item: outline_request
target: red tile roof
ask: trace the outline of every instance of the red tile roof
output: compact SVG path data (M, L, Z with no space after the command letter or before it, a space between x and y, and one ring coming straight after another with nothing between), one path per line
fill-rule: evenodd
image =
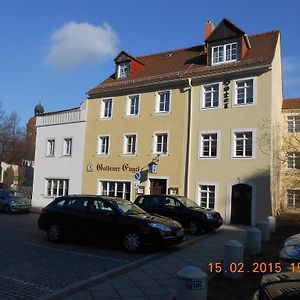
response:
M287 99L284 99L282 103L282 109L300 109L300 98L291 98Z
M229 72L247 69L251 67L259 67L271 64L273 59L279 34L278 30L255 35L249 36L251 47L247 52L245 56L241 61L214 66L206 66L207 54L204 45L201 45L183 49L173 50L156 54L137 57L135 58L145 65L130 78L122 79L115 79L114 73L97 86L89 91L88 95L92 97L98 94L125 90L125 89L141 87L162 82L180 80L191 77L216 75L225 72Z

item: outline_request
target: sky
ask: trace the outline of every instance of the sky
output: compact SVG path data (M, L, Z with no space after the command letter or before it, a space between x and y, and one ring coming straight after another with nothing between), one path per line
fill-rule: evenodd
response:
M27 122L34 114L34 108L40 101L47 112L78 107L86 97L86 92L98 84L114 72L114 59L121 49L134 56L144 55L203 44L204 40L204 25L209 19L216 26L225 16L249 35L270 31L277 29L281 31L283 77L283 90L284 98L300 97L300 55L299 20L300 0L281 1L257 0L248 1L234 0L229 1L173 0L129 0L125 1L73 0L0 0L0 100L2 107L8 115L14 111L19 115L21 125L25 126Z

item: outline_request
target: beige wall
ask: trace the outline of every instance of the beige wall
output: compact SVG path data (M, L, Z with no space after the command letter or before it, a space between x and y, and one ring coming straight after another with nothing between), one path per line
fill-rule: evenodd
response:
M134 200L135 193L133 189L133 180L134 170L130 171L123 171L122 168L118 172L110 171L97 171L96 166L98 164L121 167L124 163L132 167L147 169L147 166L156 155L153 154L153 136L155 132L168 132L168 137L169 151L168 155L160 155L157 174L150 174L154 178L164 178L168 179L168 186L179 188L179 192L183 194L183 172L185 160L186 132L186 92L183 92L178 89L172 89L171 94L170 114L161 114L155 113L155 91L147 92L140 94L140 113L138 117L130 117L126 116L126 95L113 97L113 106L112 119L104 120L99 117L100 113L100 99L92 99L88 100L88 115L85 150L85 155L83 179L83 192L88 193L98 193L98 180L118 180L131 181L132 185L132 195L131 200ZM133 133L137 134L137 154L133 156L123 155L123 140L124 134ZM98 135L109 135L111 140L109 156L105 157L96 155ZM89 163L93 164L94 168L93 172L87 172L86 167ZM145 182L140 184L146 187L145 192L149 192L149 183Z
M247 106L243 106L237 107L233 105L233 80L236 78L230 78L229 105L227 109L222 108L216 109L200 109L201 90L201 86L194 87L192 133L193 138L191 148L191 164L189 196L199 201L198 183L211 183L217 185L216 202L216 207L227 220L230 220L230 192L232 184L243 183L248 183L253 186L255 191L254 199L253 212L256 216L252 223L271 214L270 189L270 174L269 170L270 164L270 123L272 111L271 107L272 97L272 70L261 74L249 74L245 76L239 76L238 79L253 77L256 78L256 104ZM253 159L232 159L232 129L254 129L256 137L255 148L255 155ZM220 157L217 159L198 159L199 132L204 131L216 131L220 131ZM223 91L223 86L221 83L221 91ZM262 144L267 141L267 145Z

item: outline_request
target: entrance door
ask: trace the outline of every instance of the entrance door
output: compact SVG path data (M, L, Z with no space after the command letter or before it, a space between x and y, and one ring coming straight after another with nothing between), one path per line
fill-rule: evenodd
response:
M167 186L167 180L165 179L150 179L150 194L166 194Z
M231 207L231 223L237 224L250 225L251 225L251 213L252 191L252 187L246 184L237 184L233 186L232 185Z

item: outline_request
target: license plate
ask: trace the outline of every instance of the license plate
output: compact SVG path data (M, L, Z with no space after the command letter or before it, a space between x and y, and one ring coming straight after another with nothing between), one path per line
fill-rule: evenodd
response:
M184 235L184 234L183 230L178 231L176 233L176 237L180 237Z

